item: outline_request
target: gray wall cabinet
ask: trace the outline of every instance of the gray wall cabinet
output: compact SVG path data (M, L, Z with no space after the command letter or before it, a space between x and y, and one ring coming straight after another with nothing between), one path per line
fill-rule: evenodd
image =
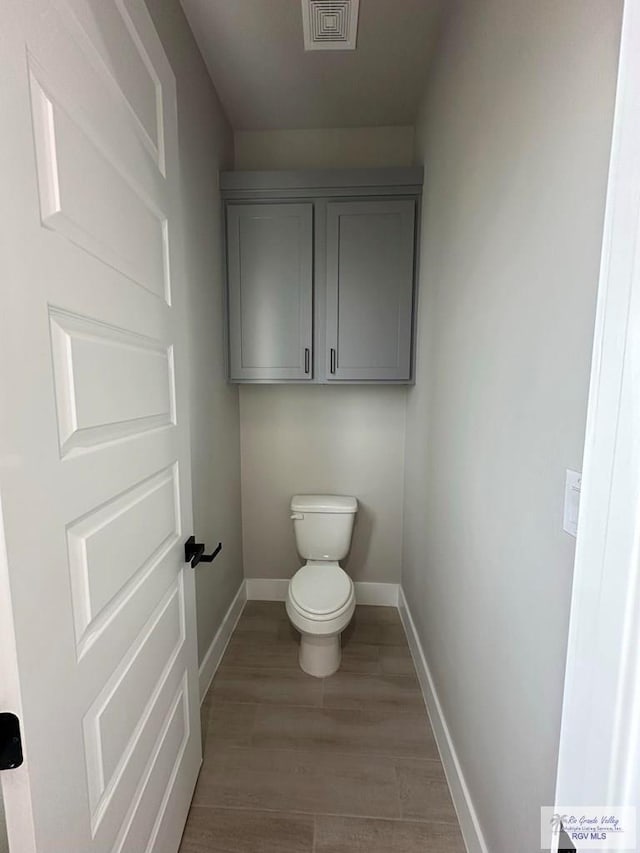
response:
M405 383L413 382L413 341L416 269L416 222L422 185L422 169L328 171L300 173L224 172L220 181L225 201L229 332L229 377L232 382Z
M411 350L414 261L414 221L415 203L410 200L382 200L329 203L327 207L326 324L327 375L330 380L409 380L411 375Z
M229 338L230 378L240 380L298 380L311 379L311 368L313 301L313 204L290 204L283 202L257 205L230 204L227 210L227 243L229 314Z

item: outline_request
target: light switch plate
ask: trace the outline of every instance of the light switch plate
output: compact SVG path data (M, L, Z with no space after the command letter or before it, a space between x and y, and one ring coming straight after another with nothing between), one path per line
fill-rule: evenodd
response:
M581 472L579 472L568 469L566 471L563 530L574 537L577 537L577 530L579 511L581 488Z

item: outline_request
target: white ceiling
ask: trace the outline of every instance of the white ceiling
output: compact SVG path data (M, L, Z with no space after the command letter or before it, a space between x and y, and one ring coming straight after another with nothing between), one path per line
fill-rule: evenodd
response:
M426 75L442 0L361 0L356 51L304 51L300 0L180 0L184 9L232 125L237 130L250 130L405 125L414 123L426 82Z

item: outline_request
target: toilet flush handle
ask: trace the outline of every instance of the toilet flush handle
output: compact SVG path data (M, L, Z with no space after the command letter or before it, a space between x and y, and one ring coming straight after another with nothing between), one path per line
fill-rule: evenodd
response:
M304 514L299 512L295 512L290 515L291 520L303 520L304 518Z

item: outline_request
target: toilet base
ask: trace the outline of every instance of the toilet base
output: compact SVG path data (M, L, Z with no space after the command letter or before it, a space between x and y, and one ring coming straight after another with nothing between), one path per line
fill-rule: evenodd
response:
M340 638L340 634L329 636L321 636L301 633L299 650L299 664L303 671L310 675L317 677L328 677L337 671L340 665L342 656Z

